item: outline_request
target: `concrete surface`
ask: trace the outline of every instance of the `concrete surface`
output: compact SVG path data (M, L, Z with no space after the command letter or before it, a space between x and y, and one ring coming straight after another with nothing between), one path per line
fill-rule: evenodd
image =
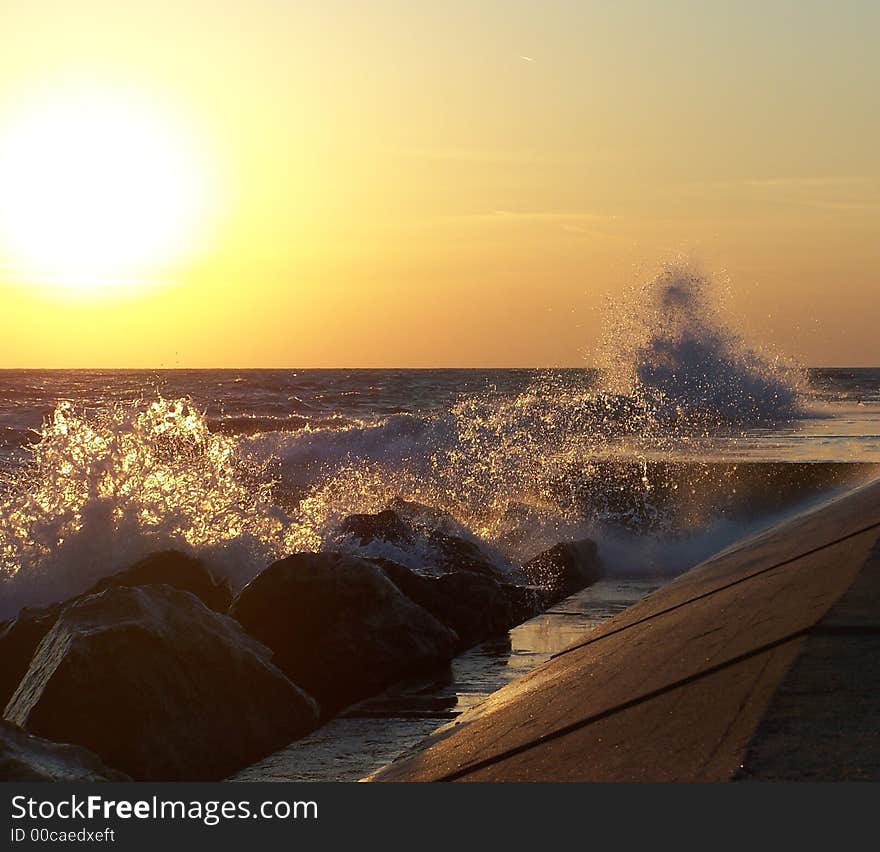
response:
M874 547L880 537L880 481L833 500L718 555L609 621L526 676L504 688L377 775L375 780L563 781L570 780L680 780L877 778L880 770L880 654L880 563Z

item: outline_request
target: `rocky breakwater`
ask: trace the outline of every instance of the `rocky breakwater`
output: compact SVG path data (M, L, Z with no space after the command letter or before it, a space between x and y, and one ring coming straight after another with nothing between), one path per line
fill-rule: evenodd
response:
M520 565L512 562L496 549L472 535L451 516L421 504L397 499L383 511L373 515L351 515L340 526L334 544L340 549L360 556L378 565L403 592L458 633L461 650L488 638L501 634L544 610L549 605L592 584L602 576L602 566L596 543L589 539L560 543Z
M294 681L318 700L324 718L405 678L444 666L457 652L506 631L543 610L547 605L599 578L600 570L596 545L588 541L558 546L528 563L535 582L526 581L530 574L472 536L451 517L420 504L397 500L380 513L351 515L340 524L330 553L298 553L276 562L251 581L234 599L229 612L250 634L273 650L275 663Z
M512 563L449 516L428 507L396 500L384 512L347 517L322 553L296 553L269 566L236 594L200 560L175 551L163 551L103 579L75 599L24 611L0 627L0 706L6 705L4 735L0 740L0 779L39 777L120 778L122 773L137 780L206 780L223 778L298 738L348 705L379 692L406 677L444 668L459 651L506 631L599 577L600 565L595 544L588 540L557 545L522 565Z

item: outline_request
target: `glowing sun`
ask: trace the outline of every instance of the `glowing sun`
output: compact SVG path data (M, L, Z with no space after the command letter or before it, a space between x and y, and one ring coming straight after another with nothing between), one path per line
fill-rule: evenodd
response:
M0 125L0 246L5 267L24 280L83 294L141 286L190 249L206 211L208 196L205 167L187 135L171 119L125 93L106 91L68 92L30 105Z

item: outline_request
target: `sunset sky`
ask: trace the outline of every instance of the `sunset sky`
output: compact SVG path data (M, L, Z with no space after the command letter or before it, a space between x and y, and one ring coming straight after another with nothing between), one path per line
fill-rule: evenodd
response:
M653 275L661 263L683 253L729 284L731 305L747 335L767 340L808 365L880 364L877 312L880 283L880 2L702 2L642 0L452 0L433 4L399 0L150 0L3 0L0 10L0 178L0 291L3 308L0 367L512 366L581 364L600 332L608 298Z

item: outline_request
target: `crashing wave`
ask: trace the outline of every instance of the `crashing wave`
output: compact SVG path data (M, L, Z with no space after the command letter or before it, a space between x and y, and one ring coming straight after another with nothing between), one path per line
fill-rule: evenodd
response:
M669 264L638 296L638 311L623 311L609 338L613 369L611 378L619 384L629 382L631 395L638 395L649 401L654 419L692 429L706 423L714 425L732 424L755 425L792 419L802 413L801 390L803 379L799 371L783 362L779 356L770 356L749 345L724 322L715 288L707 277L682 264Z
M147 405L121 405L102 412L76 412L69 403L60 403L32 447L29 464L6 479L0 498L0 569L3 579L3 602L40 602L79 593L96 579L160 547L175 546L212 553L222 561L225 551L230 563L261 566L267 557L285 551L287 519L273 500L276 479L269 461L248 457L234 438L209 432L205 418L184 400L159 400Z
M336 546L338 524L349 514L382 510L398 497L432 506L459 519L473 534L501 549L508 558L523 559L558 540L590 533L598 524L633 530L658 530L674 511L676 482L661 480L671 468L646 466L647 453L674 455L686 443L710 438L719 429L741 429L798 416L800 403L797 373L745 344L721 321L708 280L684 266L669 266L639 296L636 320L630 312L611 337L614 359L598 382L593 371L544 372L525 392L512 397L465 395L450 410L432 417L398 413L373 424L333 421L329 427L307 423L296 431L217 430L188 400L163 400L86 413L62 402L42 430L28 463L5 482L0 497L0 559L6 608L68 596L157 547L175 546L199 551L240 584L280 554Z

